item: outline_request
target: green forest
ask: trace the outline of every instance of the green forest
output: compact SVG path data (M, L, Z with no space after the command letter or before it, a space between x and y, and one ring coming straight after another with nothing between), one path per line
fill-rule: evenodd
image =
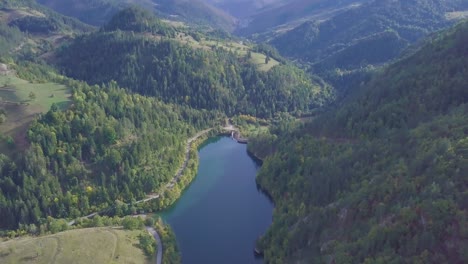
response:
M467 1L459 0L448 1L442 0L414 0L410 1L402 0L367 1L368 2L339 14L325 21L308 21L293 29L272 39L270 43L278 49L282 55L300 60L303 64L311 66L313 72L321 76L341 89L352 87L349 83L361 78L374 67L390 62L405 53L412 44L420 42L423 38L431 33L455 24L457 20L447 20L447 13L456 10L465 10L468 6Z
M267 263L468 263L468 21L458 22L449 16L468 16L468 4L462 0L395 0L369 1L341 11L324 20L307 19L283 31L268 43L258 43L224 32L242 24L206 2L166 1L151 9L128 5L129 1L113 0L66 1L44 0L4 0L0 5L0 235L6 237L54 233L73 228L116 226L132 229L154 226L160 234L164 245L163 257L167 263L181 263L181 257L174 232L160 220L135 218L128 215L152 213L172 205L196 176L198 168L197 151L207 137L226 132L221 127L233 124L248 144L247 152L263 161L255 181L274 203L272 226L255 242L254 249L261 253ZM149 256L154 256L155 244L151 235L139 236L140 248ZM329 1L328 6L341 6L342 1ZM180 16L180 21L164 20Z
M184 158L185 139L200 130L213 125L222 115L216 112L200 111L181 106L164 104L156 99L126 93L114 83L103 86L90 86L85 83L64 79L64 84L72 89L72 102L66 111L62 111L55 105L46 113L30 125L27 135L30 146L22 156L15 159L1 154L0 207L2 218L0 222L1 227L15 228L20 223L37 223L47 216L63 218L73 218L108 207L117 201L128 202L144 197L147 193L155 191L171 179Z
M468 23L464 22L450 30L437 35L415 54L388 67L346 100L341 107L331 110L308 123L298 125L296 130L278 126L272 133L259 136L248 144L250 150L265 160L258 176L258 181L276 201L272 228L257 242L264 251L267 263L313 262L318 263L463 263L468 261L467 248L467 219L468 109L467 77L468 73Z
M279 65L266 72L261 71L247 59L223 48L214 46L209 50L197 48L181 43L175 39L166 37L175 35L174 30L164 26L155 18L143 19L141 15L135 14L139 9L128 9L113 19L98 32L78 37L58 52L58 64L65 75L85 81L91 84L100 84L114 80L121 86L138 93L157 97L168 103L187 104L194 108L223 111L229 115L240 113L263 117L271 117L277 112L307 113L312 109L327 103L334 98L333 88L321 82L317 82L301 70L291 65ZM142 29L146 34L136 34ZM146 33L157 32L157 36Z

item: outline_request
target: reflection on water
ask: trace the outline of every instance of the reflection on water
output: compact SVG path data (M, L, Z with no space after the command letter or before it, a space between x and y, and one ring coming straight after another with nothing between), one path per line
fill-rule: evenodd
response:
M209 139L201 146L199 151L200 163L197 177L174 206L165 211L160 215L172 226L177 237L182 256L182 262L186 264L194 263L261 263L263 260L254 257L253 251L256 239L266 231L272 220L273 205L269 199L256 185L255 176L259 166L258 161L254 161L248 154L246 150L246 145L237 143L229 137L215 137Z

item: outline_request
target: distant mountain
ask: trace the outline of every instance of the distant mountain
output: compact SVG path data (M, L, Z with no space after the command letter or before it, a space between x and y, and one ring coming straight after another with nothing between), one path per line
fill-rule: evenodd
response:
M338 76L344 72L384 63L396 57L406 48L430 33L452 25L456 21L447 19L448 12L468 10L468 5L467 1L423 0L380 0L368 3L339 14L325 21L309 21L271 40L270 43L278 49L281 54L303 62L313 64L315 72L320 72L324 75L334 75L339 69Z
M37 4L32 0L25 0L19 1L9 0L5 0L0 3L1 20L11 26L18 27L21 31L33 34L65 33L66 32L81 33L92 30L92 27L72 18L64 16L49 9Z
M37 0L37 2L67 16L74 17L86 23L97 26L103 24L109 20L113 15L125 6L124 1L118 0Z
M204 0L213 5L235 17L240 19L247 18L256 13L260 10L267 7L270 8L281 4L289 0Z
M257 179L276 201L272 227L260 240L257 247L264 252L266 263L467 263L467 218L468 124L468 21L436 35L414 54L393 64L374 76L370 82L352 91L343 104L322 115L296 130L282 131L291 126L279 126L274 135L265 135L249 141L249 150L265 159Z
M219 28L229 32L234 30L236 23L236 19L219 9L201 0L155 0L155 8L158 14L167 18L185 21L193 24L209 26L213 28Z
M156 12L160 16L173 20L179 20L199 25L209 26L215 28L220 28L227 31L233 31L236 22L235 19L222 11L200 0L107 0L36 0L40 3L68 16L75 17L86 23L99 26L104 24L108 21L120 10L131 5L137 5Z
M167 35L171 35L175 33L175 30L162 21L156 17L149 11L135 6L132 6L119 11L116 15L111 18L109 22L102 27L103 30L108 31L122 30L123 31L146 32L154 34Z
M66 75L93 84L99 84L115 81L121 86L138 93L157 97L166 102L188 105L198 109L218 110L229 114L240 113L268 117L277 111L296 113L308 112L313 108L322 105L334 96L330 86L315 81L298 68L286 63L268 64L277 56L269 51L265 52L266 56L260 50L234 41L204 35L194 31L182 32L161 24L159 19L136 8L129 8L114 15L109 23L103 26L100 31L78 37L56 52L57 65Z
M248 36L255 34L263 34L267 32L287 29L299 24L307 20L321 20L326 19L334 15L350 8L353 6L370 1L371 0L291 0L289 1L276 1L265 6L247 18L237 30L236 32L241 35Z
M60 44L67 39L77 34L81 34L95 30L94 28L75 19L61 15L36 3L32 0L5 0L0 3L0 57L8 57L20 55L33 60L49 51Z

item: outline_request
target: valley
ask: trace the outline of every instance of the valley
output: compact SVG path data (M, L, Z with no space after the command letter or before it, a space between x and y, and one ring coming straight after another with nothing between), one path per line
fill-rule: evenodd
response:
M14 263L258 263L466 263L468 209L466 205L468 129L467 88L468 3L463 0L257 0L253 1L235 0L85 0L5 0L0 3L0 216L0 262Z

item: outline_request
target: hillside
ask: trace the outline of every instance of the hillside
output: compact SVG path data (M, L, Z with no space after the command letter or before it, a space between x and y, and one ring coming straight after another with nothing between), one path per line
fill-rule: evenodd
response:
M198 109L220 110L228 114L243 113L266 117L278 111L299 113L308 111L313 108L324 104L333 97L333 90L328 86L314 81L302 71L291 65L281 64L264 70L252 61L258 56L251 47L217 38L211 38L200 33L177 33L177 37L156 35L146 32L135 35L135 31L109 30L114 28L106 24L101 31L92 34L80 36L56 53L57 63L67 76L83 80L91 84L106 83L114 79L121 86L144 95L156 96L166 102L189 105ZM272 59L267 53L259 64L269 64ZM118 14L110 21L114 21L124 18ZM212 41L209 45L200 44L208 39ZM79 64L73 63L79 59Z
M309 21L271 40L271 44L277 48L282 54L313 65L313 70L329 79L340 79L356 70L372 65L380 65L398 57L404 49L430 33L449 26L456 21L447 19L447 13L457 10L468 10L468 4L462 1L425 0L405 1L397 1L385 0L371 2L339 14L323 22Z
M20 263L37 263L41 264L62 263L151 263L138 246L138 236L147 232L142 230L132 231L114 228L88 228L86 229L72 230L51 235L39 237L27 237L11 240L6 242L0 243L0 262L7 264Z
M84 33L92 30L91 26L82 23L75 19L61 15L40 5L36 4L34 0L24 0L20 1L7 0L0 2L0 19L3 23L7 23L8 25L18 27L21 31L30 33L31 34L49 34L53 33L57 34L74 33Z
M270 193L275 201L274 223L267 234L260 239L258 246L264 251L266 263L463 263L467 262L467 225L468 209L466 205L468 130L467 85L468 21L437 35L416 53L387 67L367 84L354 92L341 107L324 114L295 130L275 129L276 135L263 135L249 143L249 149L265 159L257 181Z
M202 0L158 0L155 7L157 14L166 18L174 20L179 20L187 22L190 24L200 26L207 26L211 28L224 30L229 32L233 31L237 23L235 18Z
M60 45L66 40L77 34L82 34L95 30L92 27L72 18L66 17L37 4L33 1L25 0L21 1L5 0L0 3L0 60L4 62L12 57L20 57L26 60L38 61L41 57L50 55L49 51Z
M99 26L109 21L111 17L115 15L119 11L127 6L126 1L120 0L37 0L37 2L51 9L70 17L74 17L84 22L92 25ZM149 1L138 1L141 3L148 3Z
M129 201L142 198L166 185L185 158L186 138L207 127L211 127L222 115L216 112L197 111L184 106L165 104L155 99L127 93L113 82L103 86L92 86L57 75L44 66L29 64L7 65L15 69L16 75L0 79L3 83L1 107L3 121L0 125L2 153L0 157L0 200L0 228L16 229L20 223L40 223L46 216L72 218L105 208L119 201ZM15 76L29 80L24 81Z
M212 126L224 118L225 113L245 112L254 115L270 116L280 110L299 114L326 103L333 95L331 88L324 83L320 83L293 66L281 63L282 59L262 46L248 46L234 39L226 40L185 29L175 29L163 23L148 12L135 8L128 8L121 11L100 30L84 34L72 27L66 27L68 39L60 49L43 41L57 34L63 34L61 25L57 30L33 33L21 32L15 25L3 23L2 39L6 48L2 62L0 120L1 143L0 168L0 229L16 229L21 224L39 224L49 216L57 218L74 218L118 204L120 214L133 213L137 208L121 204L144 198L148 193L160 191L173 176L185 157L186 139L197 132ZM13 1L7 13L43 17L61 16L33 3ZM46 64L44 60L57 62L67 75L78 76L92 84L69 79ZM166 206L165 200L161 199L147 207L153 210ZM72 23L84 25L71 18ZM166 102L156 98L148 96L158 96Z
M125 31L132 31L140 33L144 32L166 36L167 35L174 35L175 31L173 28L154 16L151 12L144 9L133 6L133 7L126 8L120 11L107 22L102 28L105 31L114 31L118 30Z
M286 0L204 0L209 3L215 6L229 14L239 19L247 18L258 12L264 8L269 7L281 5Z
M236 31L236 33L244 36L263 35L269 35L268 32L284 31L285 30L290 29L307 20L324 20L342 12L348 9L371 0L291 0L289 1L272 1L263 5L263 7L244 19L243 21Z
M101 26L108 22L117 12L132 5L137 5L157 14L162 17L172 20L183 21L196 26L207 26L213 28L222 29L228 31L232 31L236 23L235 19L222 11L207 3L201 0L160 0L156 1L150 0L83 0L38 0L36 1L64 15L77 18L83 22L97 26Z

